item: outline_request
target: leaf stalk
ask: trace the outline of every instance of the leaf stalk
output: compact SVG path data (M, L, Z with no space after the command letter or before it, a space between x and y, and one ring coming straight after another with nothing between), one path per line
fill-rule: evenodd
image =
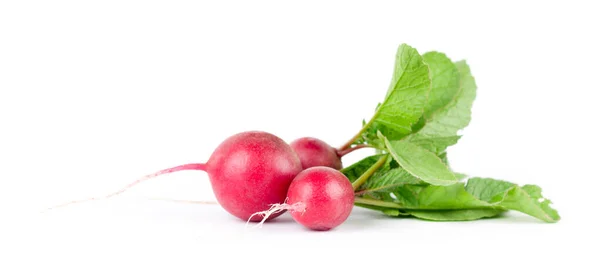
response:
M355 191L363 184L387 161L388 157L388 155L384 155L357 179L352 184L352 186Z

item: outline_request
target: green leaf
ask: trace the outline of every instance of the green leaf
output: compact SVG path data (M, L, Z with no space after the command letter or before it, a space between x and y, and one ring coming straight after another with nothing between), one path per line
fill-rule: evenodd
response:
M444 152L445 152L446 148L457 143L461 136L437 137L425 138L417 136L411 136L407 138L407 142L408 141L425 149L429 151L439 155Z
M558 212L550 206L551 201L543 198L540 187L533 185L526 185L522 187L505 181L486 178L470 178L467 183L466 190L478 198L504 208L519 211L547 222L557 222L560 218Z
M424 117L421 117L414 125L413 123L412 129L412 133L416 133L417 132L424 126L426 122Z
M477 219L493 217L505 212L504 210L483 208L479 209L450 210L411 210L407 212L409 214L415 217L428 220L437 221L462 221L477 220ZM393 215L394 213L386 210L384 213L389 215Z
M460 82L460 75L457 67L445 54L438 52L428 52L423 55L424 60L428 65L430 69L432 82L432 87L429 95L427 104L424 110L424 118L430 118L432 114L448 104L455 96L459 90Z
M497 208L493 205L477 198L467 192L463 183L458 183L453 185L447 186L419 185L408 185L396 186L392 192L372 192L369 197L389 203L397 204L398 209L407 210L456 210L467 209L490 208Z
M367 182L360 187L359 191L366 193L376 191L389 191L395 187L408 184L419 184L422 182L410 174L402 168L395 168L393 169L385 170L381 170L377 172L367 180Z
M373 191L363 197L377 200L367 203L371 206L381 205L386 209L398 209L403 215L407 213L417 217L433 220L471 220L495 215L507 210L519 211L547 222L555 222L561 219L557 211L550 207L551 201L543 198L540 187L533 185L520 186L505 181L486 178L470 178L466 185L459 183L448 186L418 185L403 185L393 187L392 191ZM386 215L392 213L388 211ZM497 211L495 213L489 210Z
M342 169L341 171L352 183L357 179L363 174L385 154L381 154L379 155L373 155L365 158L347 167Z
M455 172L453 172L457 179L457 180L462 181L468 177L468 175L466 174Z
M455 144L457 140L457 133L468 125L471 119L471 108L476 96L476 84L468 66L465 61L456 62L456 67L460 75L460 87L452 100L442 107L432 112L420 129L406 138L409 141L417 141L421 144L429 144L429 149L435 149L435 153L440 153L449 146Z
M415 177L433 185L446 186L457 183L457 179L454 175L438 156L412 143L405 141L390 141L384 137L385 145L389 152L402 168Z
M355 203L355 207L356 206L373 210L380 211L385 214L391 216L396 216L409 215L406 213L404 213L400 211L397 209L388 208L376 206L362 204L360 203Z
M455 136L458 131L468 126L471 118L471 110L472 104L476 96L476 84L468 66L465 61L455 63L460 73L460 88L453 99L445 106L435 111L416 135L423 137L446 137Z
M456 184L448 186L405 186L401 189L394 192L398 202L411 209L426 209L430 210L435 209L441 210L442 209L466 209L488 207L493 206L488 203L479 199L468 193L465 189L464 184L460 183L456 183ZM411 192L411 194L406 194L407 190Z
M441 160L444 164L450 168L449 165L448 157L447 156L447 152L444 152L438 155ZM460 179L455 173L455 177L456 176L459 181Z
M394 73L388 91L384 100L378 107L375 113L371 119L363 128L361 132L369 140L377 140L376 131L380 131L382 134L391 139L398 139L403 137L412 132L412 126L419 120L423 113L431 86L431 81L429 68L422 57L417 50L405 44L401 44L397 51Z
M466 191L475 197L481 200L488 202L497 202L502 199L493 199L498 197L502 197L505 192L511 188L515 186L515 184L500 180L496 180L488 178L479 178L475 177L468 180L466 187Z

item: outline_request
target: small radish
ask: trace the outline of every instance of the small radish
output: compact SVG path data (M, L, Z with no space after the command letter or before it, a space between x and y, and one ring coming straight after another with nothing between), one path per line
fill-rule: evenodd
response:
M342 163L340 157L335 149L323 141L312 137L302 137L290 143L291 148L298 154L304 169L316 166L324 166L333 168L339 170L342 168Z
M216 148L209 159L205 164L201 163L187 164L165 169L145 177L127 186L121 190L104 197L107 198L117 195L145 180L165 174L185 170L201 170L207 172L217 201L227 212L243 220L260 221L259 217L250 218L254 213L268 208L270 203L280 203L285 201L289 185L297 174L302 171L301 163L298 157L288 144L278 137L269 133L257 131L249 131L240 133L229 137ZM92 198L84 200L67 203L56 207L97 199ZM278 216L283 212L270 214L265 220L269 220Z
M358 145L353 147L349 147L342 150L337 150L325 142L316 138L308 137L304 137L295 140L289 144L298 155L301 161L303 168L305 169L317 166L324 166L333 168L338 170L342 169L343 165L341 159L343 156L361 148L367 147L367 145Z
M329 167L319 166L310 168L304 170L295 177L288 190L286 203L271 205L270 209L266 211L255 213L264 217L269 217L270 214L288 210L295 221L310 229L324 231L337 227L345 221L351 213L354 203L354 192L351 183L345 175L338 171Z

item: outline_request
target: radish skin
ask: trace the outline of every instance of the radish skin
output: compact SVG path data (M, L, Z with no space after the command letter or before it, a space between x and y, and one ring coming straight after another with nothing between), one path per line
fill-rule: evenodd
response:
M332 147L323 141L312 137L302 137L290 143L291 148L297 153L301 161L303 169L305 169L317 166L324 166L333 168L339 170L342 168L341 156L337 153L336 149Z
M360 144L353 147L349 147L342 150L336 149L325 142L316 138L310 137L304 137L295 140L289 144L298 155L302 163L303 169L305 169L317 166L324 166L333 168L338 170L342 169L343 165L341 158L354 151L362 148L371 147L365 144Z
M274 204L267 210L255 213L251 217L257 216L266 217L284 211L289 211L293 219L307 228L319 231L325 231L330 230L340 225L349 217L354 205L354 192L351 184L347 177L333 168L321 166L317 166L304 170L294 178L289 188L286 201L279 204ZM256 227L261 227L264 221L261 221Z

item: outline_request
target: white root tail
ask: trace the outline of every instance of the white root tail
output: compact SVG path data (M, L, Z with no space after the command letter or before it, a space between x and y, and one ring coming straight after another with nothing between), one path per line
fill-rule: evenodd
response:
M215 201L211 201L191 200L182 200L166 198L149 198L149 200L157 200L161 201L177 203L194 204L213 205L215 205L219 203Z
M269 209L265 211L256 212L250 216L246 223L246 228L250 221L254 216L258 216L262 215L263 217L261 221L252 228L262 228L263 223L273 214L279 212L287 210L304 213L306 209L306 205L302 202L298 202L293 204L287 204L287 199L281 204L271 204Z
M161 175L180 171L185 170L197 170L206 171L206 164L200 163L192 163L173 167L161 170L152 174L147 175L126 186L119 190L109 194L102 197L92 197L84 199L71 201L48 208L42 211L42 213L50 210L60 208L71 205L76 204L92 201L106 199L119 195L127 191L138 184L147 180L157 177Z

